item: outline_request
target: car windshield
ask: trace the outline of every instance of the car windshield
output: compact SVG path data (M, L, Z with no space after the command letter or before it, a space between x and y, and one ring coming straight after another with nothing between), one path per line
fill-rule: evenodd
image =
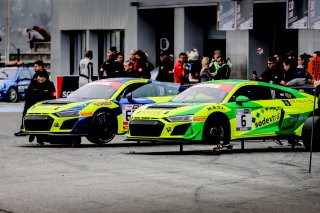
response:
M172 102L188 102L192 103L196 102L205 103L218 103L222 102L228 93L228 91L222 89L217 87L216 88L214 84L201 84L191 87L184 91L173 99Z
M83 99L108 99L116 92L117 88L111 86L96 84L89 84L82 87L71 93L68 97L68 98Z
M0 69L0 80L10 80L15 79L17 73L17 69Z

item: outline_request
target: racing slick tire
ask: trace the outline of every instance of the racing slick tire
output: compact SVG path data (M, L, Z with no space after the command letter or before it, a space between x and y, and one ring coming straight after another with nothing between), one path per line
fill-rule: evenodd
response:
M116 124L116 119L112 116L110 112L101 110L101 111L96 112L93 116L89 128L87 139L91 142L97 144L104 144L109 142L115 137L117 122Z
M312 150L315 151L320 151L320 116L315 116L313 121L313 117L308 118L304 123L304 125L302 129L302 140L305 147L305 149L309 151L311 147L311 141L312 125L313 127L313 139Z
M204 126L203 135L203 140L205 143L212 144L216 145L221 143L222 140L223 142L223 144L229 144L230 140L229 138L230 132L227 123L223 117L217 116L212 116L214 117L209 117Z
M18 102L18 93L16 89L14 88L10 88L7 94L8 96L8 102L15 103L13 102Z

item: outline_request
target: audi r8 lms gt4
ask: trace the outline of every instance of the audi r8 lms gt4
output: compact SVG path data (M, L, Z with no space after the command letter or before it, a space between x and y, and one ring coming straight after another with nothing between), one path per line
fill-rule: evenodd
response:
M311 127L309 118L313 113L315 97L309 94L285 87L256 81L238 80L222 80L220 81L212 81L197 84L187 89L168 102L143 106L134 112L129 123L129 129L127 135L127 140L144 141L161 140L168 141L186 141L201 142L211 144L219 144L223 142L227 145L231 140L246 139L280 139L297 140L302 138L306 148L310 148ZM315 146L319 149L319 140ZM318 109L317 103L315 107L315 113ZM310 123L304 126L306 120Z
M0 68L0 100L5 100L9 102L16 102L25 98L25 92L29 85L31 80L34 73L34 72L33 68L21 67L7 67L3 68Z
M39 102L30 108L23 120L23 129L21 135L32 135L36 136L45 142L58 143L64 143L68 141L78 145L81 141L81 136L85 136L90 142L98 144L106 143L112 140L116 134L125 134L128 128L128 122L133 111L145 104L157 103L171 100L181 89L179 84L160 82L147 79L129 78L112 78L110 79L100 80L92 82L78 89L65 98L58 99Z

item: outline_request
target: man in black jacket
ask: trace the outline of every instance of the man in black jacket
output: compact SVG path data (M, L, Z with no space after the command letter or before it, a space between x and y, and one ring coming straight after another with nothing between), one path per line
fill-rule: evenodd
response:
M158 74L156 80L166 82L172 82L174 81L173 62L169 56L170 54L166 51L162 51L160 54L160 61Z

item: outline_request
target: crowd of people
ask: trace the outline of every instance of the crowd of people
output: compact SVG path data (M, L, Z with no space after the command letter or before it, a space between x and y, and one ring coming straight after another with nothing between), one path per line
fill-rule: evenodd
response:
M211 60L209 56L205 56L200 59L198 50L194 47L192 50L185 52L181 52L176 62L175 62L172 54L167 51L161 51L158 58L160 59L158 72L155 78L156 80L166 82L173 82L182 84L196 83L211 80L229 79L232 65L229 59L226 59L220 50L216 50ZM111 47L106 54L106 59L99 68L99 79L121 77L134 77L151 79L151 72L154 68L154 65L149 61L147 53L141 50L136 50L132 49L128 60L124 61L124 53L118 52L116 47ZM79 62L79 86L81 86L92 81L94 77L92 73L92 51L90 50L85 53L85 57Z
M294 52L290 51L283 58L280 54L275 54L272 56L268 57L267 62L267 69L261 73L260 77L255 70L251 80L263 81L264 82L286 86L296 86L310 84L315 84L314 80L307 70L309 61L314 57L320 56L320 51L316 51L311 55L304 53L300 55L296 58Z

